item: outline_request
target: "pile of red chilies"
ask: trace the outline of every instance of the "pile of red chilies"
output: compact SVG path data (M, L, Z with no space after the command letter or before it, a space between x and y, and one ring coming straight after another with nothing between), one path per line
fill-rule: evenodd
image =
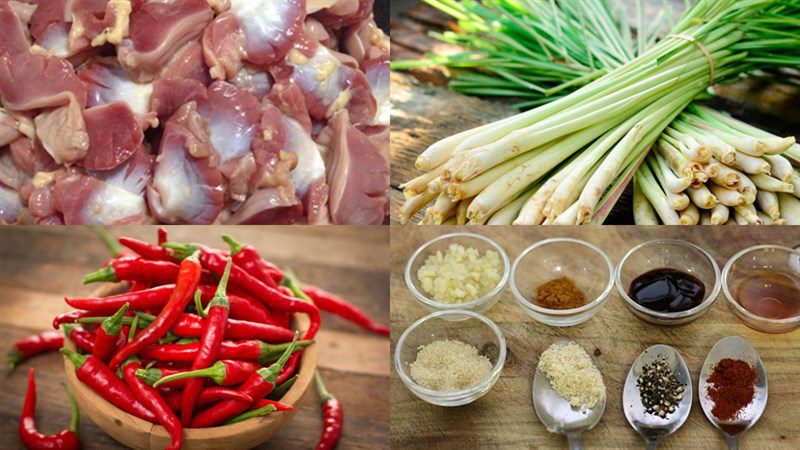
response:
M116 256L101 269L85 277L83 282L128 282L128 292L103 298L65 298L66 303L77 309L54 318L54 328L60 328L80 352L62 348L64 339L60 332L48 331L19 340L8 355L9 372L22 361L44 352L60 350L74 365L78 379L111 404L143 420L162 425L171 434L170 450L183 447L183 427L200 428L231 424L280 411L292 410L291 406L278 402L297 379L303 349L311 344L321 324L320 310L334 313L370 331L388 336L389 330L340 297L315 286L303 286L291 275L261 257L254 247L241 244L229 236L222 237L231 247L230 253L200 245L168 243L165 229L159 229L158 246L123 236L118 242L127 248L111 246ZM30 369L28 393L20 423L20 439L27 448L80 449L77 433L78 415L73 396L68 390L74 417L69 429L54 435L43 435L37 431L34 418L36 398L34 372ZM333 449L341 434L343 414L340 402L327 391L317 371L314 381L323 407L324 427L317 449ZM301 341L291 327L294 314L307 314L311 322Z

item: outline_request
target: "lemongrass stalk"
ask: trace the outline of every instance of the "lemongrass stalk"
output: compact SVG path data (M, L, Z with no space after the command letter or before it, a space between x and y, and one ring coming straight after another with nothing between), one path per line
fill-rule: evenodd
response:
M750 222L738 211L733 211L733 212L732 216L736 224L744 226L746 225L750 225Z
M398 186L404 191L404 195L408 198L413 197L427 190L430 183L435 179L440 176L443 167L442 165L413 179Z
M557 187L566 177L572 170L580 164L582 160L586 158L586 154L579 154L570 161L561 167L558 171L542 184L526 203L513 223L515 225L536 225L541 224L545 217L543 210L547 202Z
M794 188L791 183L787 183L765 174L754 174L749 177L758 189L762 189L777 192L794 192Z
M665 133L666 135L671 137L682 144L685 152L689 158L691 160L702 164L708 161L712 156L711 150L707 147L699 143L694 137L687 133L682 133L670 126L666 128Z
M453 215L449 217L449 218L444 221L443 221L441 225L457 225L457 219L455 215Z
M536 191L534 187L525 192L508 204L499 210L487 221L487 225L511 225L518 216L523 206Z
M676 173L680 174L682 178L694 179L695 173L701 170L701 166L697 163L690 161L686 156L673 146L663 139L658 139L656 148L659 153L670 165Z
M737 150L752 156L761 156L767 149L765 143L756 138L749 136L742 136L723 131L721 124L717 123L711 125L695 117L689 116L691 123L700 128L707 131L712 132L723 141L732 146Z
M691 177L679 177L659 152L653 151L649 157L654 159L656 161L656 165L654 169L657 168L659 172L655 175L660 175L660 178L664 183L665 188L674 193L680 193L687 189L691 184Z
M701 212L699 225L714 225L711 221L711 214L706 210L702 210Z
M763 225L763 221L759 218L755 208L752 204L742 204L734 207L735 214L742 217L748 224L753 225Z
M736 189L745 196L747 203L754 203L755 201L757 190L758 190L756 186L748 175L738 171L735 169L731 169L738 173L740 179L739 184Z
M680 223L680 219L677 213L669 206L665 193L663 192L654 178L652 173L647 165L643 164L639 169L638 173L640 185L643 193L659 216L663 224L668 225L676 225Z
M796 197L800 198L800 174L797 170L793 170L792 175L793 195Z
M772 176L786 183L792 183L792 178L793 170L791 162L781 155L776 155L764 154L763 157L771 166L771 176Z
M426 190L412 197L407 199L401 207L399 213L401 224L406 224L408 220L416 214L426 205L436 198L438 194Z
M717 204L710 210L711 214L710 220L713 225L722 225L728 222L730 215L730 211L728 207L721 204Z
M747 203L744 195L736 190L723 187L716 184L710 184L708 187L711 192L716 198L718 202L726 206L733 207Z
M777 195L773 192L764 190L759 190L757 193L757 203L759 208L772 219L778 219L780 216L780 208Z
M715 177L719 176L720 172L720 164L715 160L710 160L702 165L702 171L709 179Z
M758 217L761 221L763 225L782 225L783 221L779 218L774 220L762 211L758 211L756 212Z
M694 204L690 204L679 214L679 223L682 225L697 225L700 220L700 211Z
M555 218L550 224L555 225L576 225L578 220L578 203L574 203Z
M467 222L466 213L470 203L471 203L472 199L468 199L462 200L458 202L456 212L456 225L465 225Z
M796 163L800 164L800 144L794 144L782 154L786 157L790 159Z
M457 203L452 201L445 192L438 193L438 195L434 204L428 211L434 224L440 224L449 217L456 214Z
M735 151L734 147L720 139L711 132L703 131L689 123L682 120L682 115L671 125L677 130L686 133L694 137L698 142L711 150L713 156L722 163L729 165L735 161Z
M741 181L741 178L738 171L722 164L716 164L716 175L710 176L710 180L715 183L725 187L734 188L738 187Z
M638 181L638 176L634 176L633 183L633 211L634 223L637 225L659 225L659 221L655 210L644 195Z
M789 194L785 193L778 193L777 195L779 200L780 212L781 217L786 225L800 225L800 199Z
M718 200L705 184L701 184L696 187L692 186L688 188L686 192L692 201L698 208L705 209L712 209L718 204Z
M762 173L769 174L771 171L770 163L761 157L755 157L736 151L735 154L735 162L730 165L748 174L755 174Z
M717 111L702 105L697 105L696 109L701 112L716 119L734 129L744 134L748 134L757 137L765 144L766 148L765 153L773 155L782 153L786 151L796 143L795 138L792 136L781 138L758 128Z

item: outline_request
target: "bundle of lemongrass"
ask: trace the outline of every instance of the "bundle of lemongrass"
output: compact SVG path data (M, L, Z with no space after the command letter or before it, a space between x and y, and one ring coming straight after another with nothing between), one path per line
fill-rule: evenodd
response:
M578 224L602 222L654 141L685 107L711 84L760 68L791 66L799 63L800 34L795 33L800 16L800 0L700 0L685 13L667 36L632 60L614 69L572 93L535 109L449 137L432 145L417 158L416 167L426 173L402 185L407 200L400 210L400 220L405 221L424 208L425 216L421 223L518 224Z
M780 138L704 106L693 104L674 120L658 139L652 151L636 173L634 180L634 218L637 225L653 225L661 223L669 225L724 224L800 224L800 172L792 166L790 158L799 162L800 148L793 137Z

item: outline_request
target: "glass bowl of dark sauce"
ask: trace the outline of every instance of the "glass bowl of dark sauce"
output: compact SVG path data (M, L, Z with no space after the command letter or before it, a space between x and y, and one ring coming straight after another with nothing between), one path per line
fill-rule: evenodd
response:
M772 245L760 245L745 249L733 256L724 267L722 275L723 292L733 312L748 326L759 331L774 333L788 332L800 327L800 250Z
M629 250L617 267L615 273L615 283L618 291L628 309L639 318L647 322L662 325L677 325L690 322L706 312L718 295L721 287L721 280L719 267L709 253L694 244L684 241L667 239L645 242Z

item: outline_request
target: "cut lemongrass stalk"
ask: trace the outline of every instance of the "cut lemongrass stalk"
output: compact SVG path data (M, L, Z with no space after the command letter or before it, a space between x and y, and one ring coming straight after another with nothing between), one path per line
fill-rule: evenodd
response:
M778 154L787 151L795 142L795 138L791 136L783 138L778 137L758 128L702 105L696 105L696 110L714 118L732 128L742 133L751 135L761 139L766 147L765 153L770 154Z
M776 223L773 219L763 212L761 211L756 211L756 213L763 225L777 225L781 223Z
M694 204L701 209L710 209L718 204L718 200L705 184L700 184L697 186L692 186L688 188L686 192Z
M800 199L787 193L777 193L780 207L780 215L786 225L800 225Z
M535 192L536 188L530 189L522 194L516 199L496 212L487 222L488 225L511 225L518 216L523 206Z
M665 192L668 201L671 207L677 211L682 211L686 209L691 203L690 199L685 193L675 194L669 191L665 190Z
M400 216L401 224L405 224L408 220L420 211L427 204L436 199L437 194L426 190L410 198L408 198L400 208Z
M679 219L680 225L697 225L700 220L700 211L694 204L690 204L680 213Z
M428 172L424 173L418 177L400 185L399 187L404 190L404 194L406 194L406 198L410 198L429 189L429 183L440 176L444 165L442 165Z
M737 215L742 217L748 224L753 225L763 225L762 220L758 216L754 207L750 204L743 204L743 205L734 206L734 210Z
M771 170L770 164L762 157L754 157L737 151L735 161L731 166L736 168L748 174L755 174L762 173L769 174Z
M716 169L717 174L710 177L713 182L723 186L733 188L738 187L741 181L741 178L739 174L736 170L724 165L720 164L716 164Z
M456 213L456 225L465 225L467 222L467 216L466 218L467 209L473 198L471 198L459 201L457 206Z
M688 158L693 161L703 164L710 159L712 155L711 150L697 141L691 134L681 132L672 127L668 127L665 131L667 135L672 137L683 145L683 148Z
M780 180L765 174L754 174L749 177L758 189L762 189L775 192L794 192L794 188L792 184L784 182Z
M669 205L665 193L663 192L654 178L649 166L642 164L638 170L640 184L642 192L654 208L661 220L666 225L676 225L680 223L679 215Z
M728 222L730 215L730 211L727 206L720 204L716 204L711 210L711 223L714 225L722 225Z
M772 219L778 219L780 216L780 208L777 195L773 192L764 190L759 190L757 193L757 203L759 208Z
M800 198L800 174L797 170L793 170L792 177L793 192L794 196Z
M550 224L555 225L576 225L578 217L578 204L574 203L563 212L563 213L558 215Z
M673 122L672 126L682 132L687 133L694 137L698 142L711 150L713 156L722 163L729 165L735 161L735 151L734 147L720 139L711 132L705 131L698 128L687 122L681 120L681 115L679 119Z
M734 220L736 224L744 226L746 225L750 225L750 223L739 211L735 210L734 210L732 215Z
M456 215L457 203L452 201L448 195L444 192L441 192L437 197L433 206L428 210L428 214L430 214L432 223L436 224L440 224L452 215Z
M702 165L702 171L709 179L716 177L720 175L720 164L715 160L712 159Z
M746 203L745 195L735 190L726 188L715 184L710 184L708 187L713 195L715 196L718 202L726 206L733 207Z
M660 178L664 183L665 187L670 191L674 193L679 193L684 191L691 185L692 179L691 177L680 177L674 172L672 168L663 157L660 153L654 151L649 158L653 158L656 162L656 166L659 172Z
M657 149L659 153L670 165L676 173L680 174L682 178L686 178L693 179L696 172L701 170L701 166L698 164L691 161L682 153L662 138L657 141Z
M792 182L793 167L790 161L781 155L774 155L764 154L762 157L771 165L771 175L781 181L788 183Z
M633 211L634 223L637 225L659 225L659 222L657 214L655 210L642 192L637 176L635 176L633 182Z
M702 210L701 213L699 225L713 225L711 221L711 216L710 212L706 210Z

